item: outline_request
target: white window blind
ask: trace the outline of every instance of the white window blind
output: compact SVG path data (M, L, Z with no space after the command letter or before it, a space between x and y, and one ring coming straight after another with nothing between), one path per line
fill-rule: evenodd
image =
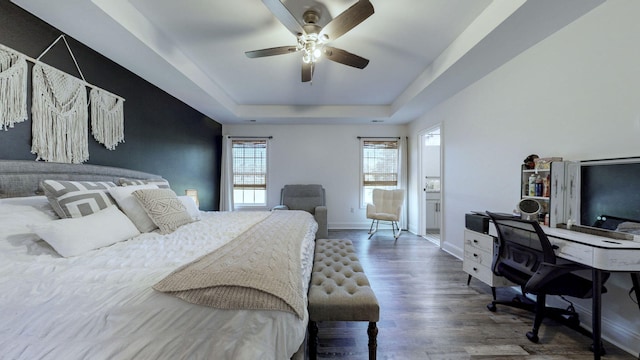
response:
M363 139L361 143L362 145L362 181L361 185L362 193L362 206L371 202L371 195L374 188L390 189L394 189L398 187L399 157L399 141L395 139Z
M378 140L363 140L363 186L397 186L398 182L398 141Z

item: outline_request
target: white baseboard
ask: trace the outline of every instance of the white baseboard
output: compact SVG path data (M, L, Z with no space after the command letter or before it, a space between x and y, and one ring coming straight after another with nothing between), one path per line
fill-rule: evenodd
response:
M328 229L331 230L367 230L367 232L370 228L371 223L369 222L365 223L359 222L345 222L343 223L328 223Z
M328 223L328 230L369 230L371 226L371 222L361 223L362 222L354 223L350 223L344 222L346 223ZM380 231L387 230L391 231L391 225L387 224L383 224L381 223L378 228ZM403 231L407 231L413 234L416 234L416 232L409 230L403 229Z
M462 247L452 244L448 242L444 242L442 245L441 249L446 252L457 258L461 260L464 258L464 251Z

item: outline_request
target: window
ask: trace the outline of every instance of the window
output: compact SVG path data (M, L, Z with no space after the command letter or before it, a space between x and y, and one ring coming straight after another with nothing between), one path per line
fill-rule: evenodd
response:
M398 188L399 140L384 140L362 139L361 143L362 153L362 175L361 192L362 206L372 202L372 192L374 188L389 189L394 189Z
M251 140L232 139L233 179L233 186L234 206L266 206L267 172L267 139L249 139Z

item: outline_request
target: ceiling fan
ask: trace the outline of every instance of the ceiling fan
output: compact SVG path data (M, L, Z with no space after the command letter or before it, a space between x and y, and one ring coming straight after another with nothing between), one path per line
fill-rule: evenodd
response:
M312 80L315 63L323 56L330 60L349 66L362 69L368 65L369 60L341 49L329 46L328 43L338 38L355 27L374 13L373 5L367 0L360 0L333 19L322 28L318 23L321 14L313 8L306 10L302 16L304 24L300 24L280 0L263 0L264 3L281 23L297 37L297 45L275 47L244 52L248 58L254 58L293 53L302 51L303 57L301 76L302 82L308 82Z

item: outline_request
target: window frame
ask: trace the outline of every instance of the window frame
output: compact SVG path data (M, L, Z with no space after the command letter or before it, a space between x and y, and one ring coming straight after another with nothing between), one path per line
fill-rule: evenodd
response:
M270 143L268 137L261 138L253 137L249 137L245 138L241 137L235 137L231 139L231 173L232 171L231 178L232 179L231 190L234 194L233 199L233 203L234 209L242 210L243 209L253 209L257 210L262 209L266 209L268 204L269 174ZM264 142L265 147L264 164L264 203L241 203L237 201L237 197L235 195L236 188L235 183L235 178L236 174L235 163L236 158L234 152L234 144L243 142L245 143L250 142Z
M401 188L400 180L400 138L396 137L383 137L385 138L373 137L369 138L361 136L359 145L360 149L360 172L358 188L359 188L360 206L362 209L366 208L368 200L365 194L366 189L369 188L396 189ZM395 175L395 185L381 186L371 186L367 187L365 184L365 152L366 148L365 146L367 142L394 142L396 154L395 155L396 168Z

